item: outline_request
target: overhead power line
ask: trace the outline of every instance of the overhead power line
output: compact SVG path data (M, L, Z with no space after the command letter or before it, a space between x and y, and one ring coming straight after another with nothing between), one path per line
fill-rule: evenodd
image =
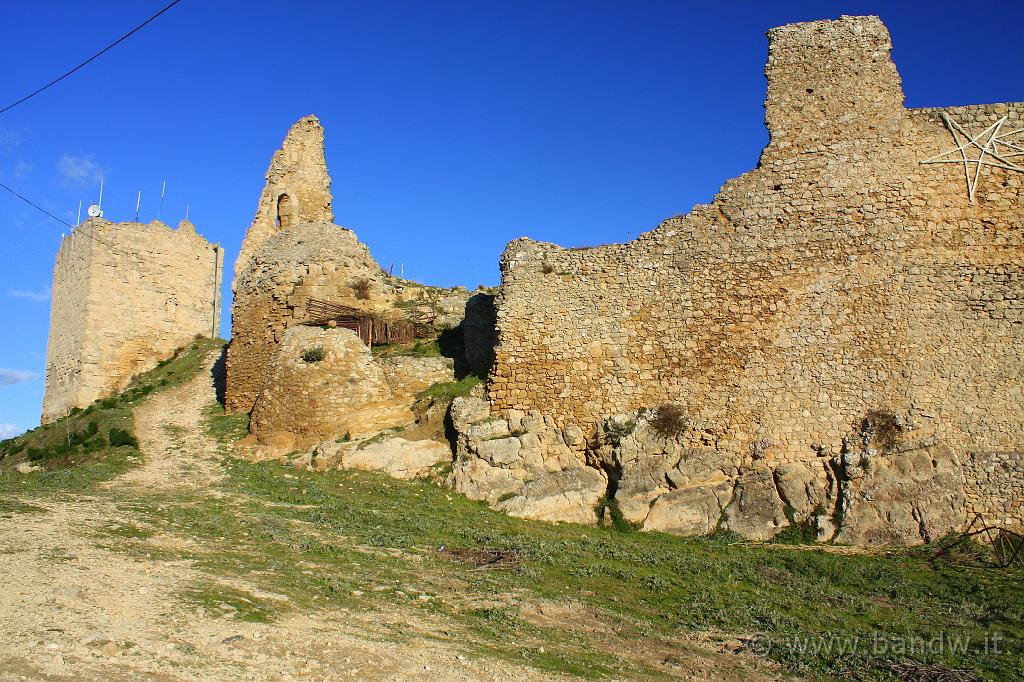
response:
M40 206L11 188L0 182L0 187L24 202L35 208L56 221L70 228L73 233L81 234L95 241L108 247L114 252L142 261L158 265L162 264L152 260L141 257L137 254L121 250L111 243L95 236L81 226L74 226Z
M27 95L0 110L0 115L41 93L57 83L73 74L134 34L179 3L182 0L175 0L147 19L142 23L81 63L53 80Z

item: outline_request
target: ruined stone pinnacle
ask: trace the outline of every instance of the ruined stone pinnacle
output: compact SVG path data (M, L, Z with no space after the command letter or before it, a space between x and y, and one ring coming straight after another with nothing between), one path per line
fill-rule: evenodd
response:
M280 148L274 153L266 175L266 182L260 197L255 217L245 236L235 267L235 281L264 240L276 233L302 223L333 223L331 184L326 165L324 150L324 131L317 116L309 115L302 118L291 127Z

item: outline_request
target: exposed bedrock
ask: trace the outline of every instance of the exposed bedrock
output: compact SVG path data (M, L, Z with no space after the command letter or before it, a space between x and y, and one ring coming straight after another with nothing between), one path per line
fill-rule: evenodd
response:
M694 536L728 529L750 540L767 541L789 526L800 525L806 538L860 545L909 545L932 541L962 526L965 520L964 471L951 449L906 427L882 445L869 424L852 431L837 456L820 449L809 461L783 462L772 460L771 451L735 453L706 442L708 429L697 423L668 436L658 432L655 409L608 418L590 440L576 425L560 427L538 412L507 411L492 415L485 400L459 398L452 404L451 417L458 445L451 482L458 491L514 515L543 520L597 523L603 499L614 499L626 521L643 530Z

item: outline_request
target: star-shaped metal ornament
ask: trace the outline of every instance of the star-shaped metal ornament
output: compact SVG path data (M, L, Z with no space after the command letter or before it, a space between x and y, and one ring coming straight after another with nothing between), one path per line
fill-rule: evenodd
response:
M1001 132L1008 118L1004 116L981 132L973 136L966 132L963 127L944 113L940 113L942 118L952 135L957 147L920 162L924 164L943 163L963 163L968 190L969 200L973 202L982 167L990 166L1024 173L1024 168L1015 162L1024 156L1024 128ZM953 155L959 158L944 158Z

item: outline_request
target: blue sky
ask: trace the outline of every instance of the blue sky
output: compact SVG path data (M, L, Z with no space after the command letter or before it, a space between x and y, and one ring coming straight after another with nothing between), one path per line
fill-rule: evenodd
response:
M994 16L987 3L913 2L436 2L302 2L187 0L77 74L0 117L0 180L73 223L78 202L95 200L100 176L105 177L104 211L111 220L132 219L137 191L143 191L141 219L154 219L162 180L168 183L163 219L177 223L188 205L199 232L226 247L230 266L253 214L267 164L291 123L307 113L318 114L327 131L327 159L334 183L336 223L354 229L384 267L405 265L406 276L436 285L498 284L498 257L507 241L524 235L569 246L623 241L712 197L725 180L753 167L767 138L763 122L765 30L784 23L854 14L879 14L890 28L909 106L936 106L1024 100L1023 3L1002 3ZM64 227L0 191L3 266L0 283L0 437L39 423L53 259ZM165 4L164 0L112 0L97 2L5 2L0 107L20 98L126 32Z

